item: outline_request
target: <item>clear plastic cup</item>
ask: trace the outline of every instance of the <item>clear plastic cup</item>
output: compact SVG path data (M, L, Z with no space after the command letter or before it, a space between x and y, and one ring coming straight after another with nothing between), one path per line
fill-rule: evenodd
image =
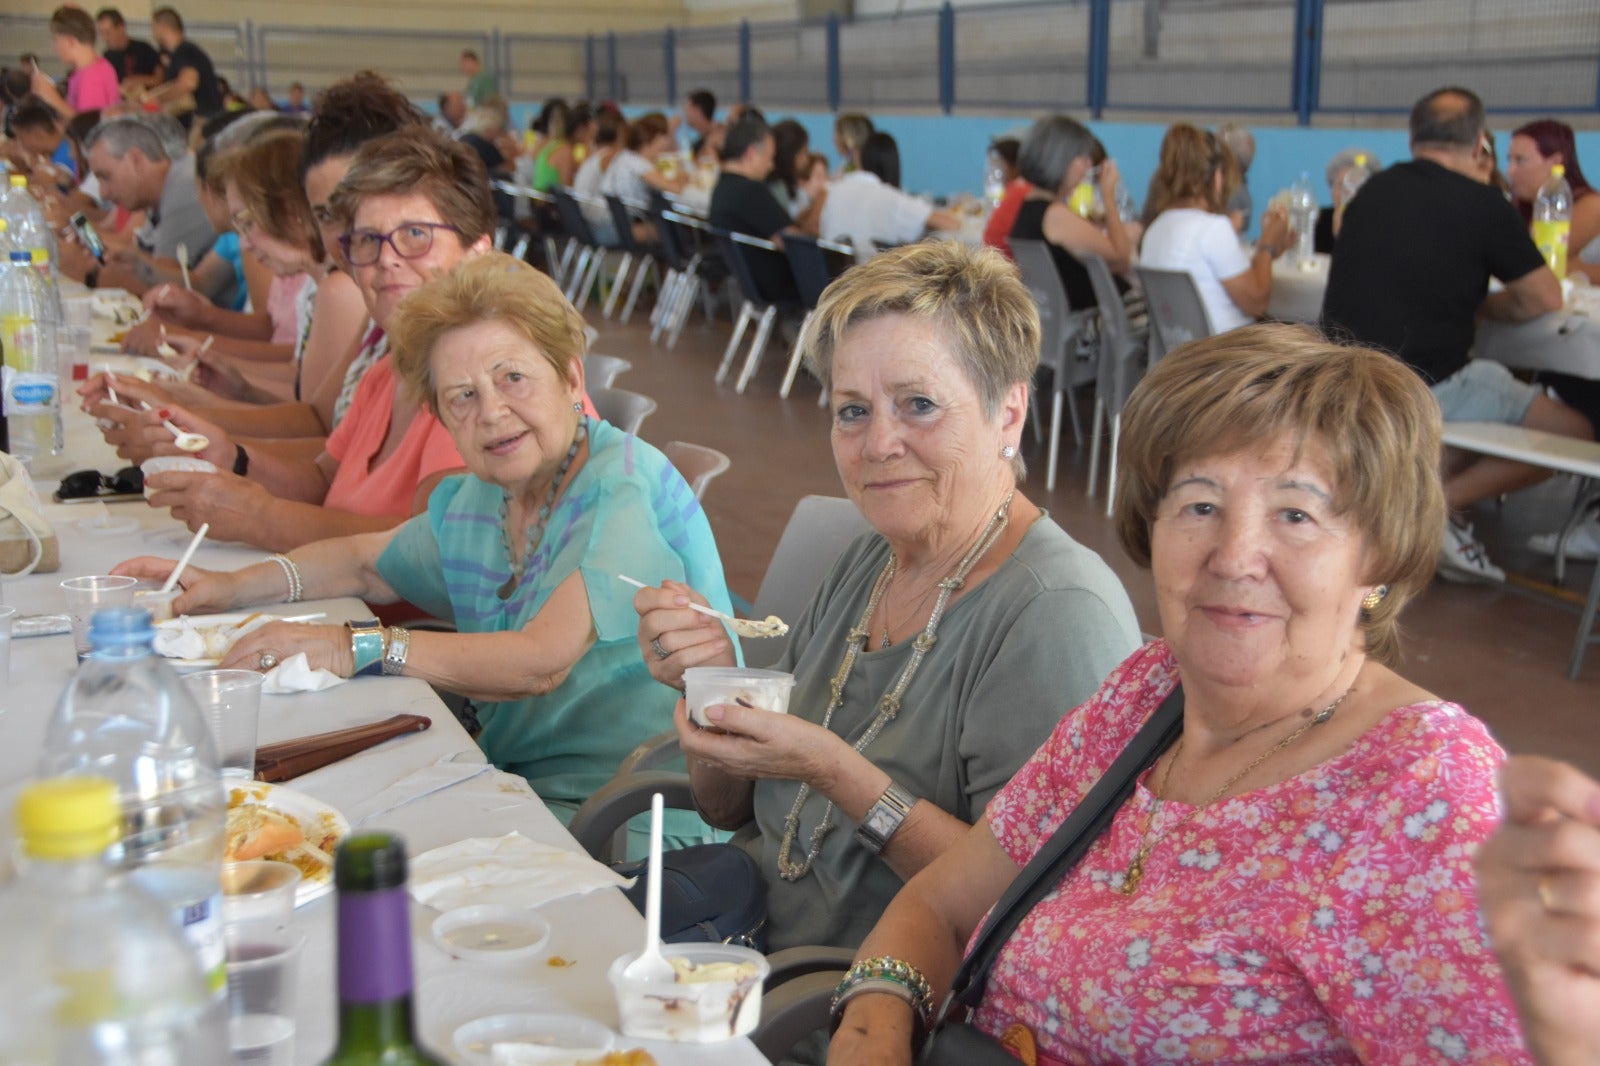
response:
M80 661L86 657L91 649L89 638L89 624L94 612L110 608L131 606L133 591L138 582L136 578L124 576L95 575L68 579L60 583L66 597L68 611L72 621L72 633L76 652Z
M703 713L708 706L719 704L734 704L786 714L794 681L792 674L772 670L732 667L694 667L684 671L686 705L690 719L702 727L710 724Z
M206 670L184 676L183 682L198 705L210 729L217 752L223 778L254 779L260 699L264 675L252 670Z
M714 1043L750 1033L760 1020L763 983L771 969L765 957L753 950L732 945L707 943L662 945L667 961L683 960L697 968L716 965L717 969L686 973L679 970L672 981L633 980L625 975L626 966L637 958L637 951L616 959L607 973L617 999L621 1032L628 1036L691 1043Z
M223 863L221 874L224 931L230 958L246 959L283 950L292 945L292 922L296 896L302 877L300 870L290 863L266 860Z
M148 610L151 614L152 622L159 622L169 620L175 616L174 607L175 600L182 594L182 589L177 587L167 592L158 588L148 589L136 589L133 595L133 607Z

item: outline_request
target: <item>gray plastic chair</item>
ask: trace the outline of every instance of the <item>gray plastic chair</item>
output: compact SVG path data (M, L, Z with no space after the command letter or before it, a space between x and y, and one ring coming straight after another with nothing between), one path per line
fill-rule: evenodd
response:
M1164 270L1140 266L1135 269L1146 299L1150 322L1150 339L1147 366L1153 366L1170 351L1184 343L1210 336L1215 332L1192 275L1187 272Z
M665 808L677 810L696 810L688 773L651 770L618 774L593 794L579 808L568 827L570 833L590 856L603 863L619 861L627 856L618 851L619 842L625 848L625 827L631 818L650 809L652 794L662 792Z
M1069 307L1065 289L1046 242L1039 240L1012 238L1010 244L1023 281L1034 297L1041 319L1041 364L1052 371L1052 399L1046 474L1046 491L1053 490L1056 480L1063 405L1073 391L1096 382L1097 364L1092 352L1083 346L1083 333L1094 311L1074 311ZM1082 447L1083 433L1075 401L1069 408L1076 443Z
M673 465L689 484L697 500L703 500L705 490L714 479L729 468L731 461L727 455L715 449L680 441L672 441L663 446L662 451Z
M637 436L644 420L658 408L656 401L642 394L619 388L591 388L587 391L601 418L626 432Z
M811 495L799 501L786 526L765 573L751 613L756 619L775 615L792 624L809 605L827 572L851 541L871 528L852 501L845 498ZM741 642L747 666L767 666L779 659L785 646L784 640L743 638Z
M1121 412L1128 396L1144 369L1142 356L1147 343L1147 332L1133 328L1108 265L1098 255L1086 254L1081 257L1087 269L1098 302L1101 328L1094 418L1087 495L1094 496L1097 480L1100 437L1103 421L1109 420L1111 436L1107 481L1106 516L1111 516L1115 497L1117 460L1120 442Z
M583 361L586 381L589 388L611 388L619 375L631 369L633 364L628 360L618 357L595 353L584 355Z

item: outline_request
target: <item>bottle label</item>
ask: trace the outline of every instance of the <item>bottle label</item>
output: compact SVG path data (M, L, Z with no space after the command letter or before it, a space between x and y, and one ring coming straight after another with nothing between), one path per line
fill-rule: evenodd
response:
M355 1004L376 1004L409 996L413 990L410 916L407 893L402 887L376 892L341 891L338 895L338 982L341 1002Z
M25 371L36 371L39 349L39 336L35 320L30 315L14 312L0 316L0 343L4 349L4 366L9 369Z
M220 892L211 897L182 906L175 913L176 923L198 958L206 978L208 990L214 998L221 998L226 993L226 946L222 910L222 897Z
M1553 221L1533 221L1532 226L1532 237L1541 254L1552 271L1558 279L1566 278L1568 250L1571 221L1561 220Z
M0 378L3 382L4 401L4 414L9 415L46 414L54 412L58 405L59 381L51 375L17 371L7 364L0 373Z

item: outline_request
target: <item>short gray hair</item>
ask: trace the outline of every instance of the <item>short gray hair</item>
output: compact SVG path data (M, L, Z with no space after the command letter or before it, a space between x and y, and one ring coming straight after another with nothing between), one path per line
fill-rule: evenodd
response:
M1335 187L1344 171L1353 166L1358 158L1364 156L1369 173L1375 173L1383 167L1376 154L1363 148L1355 147L1345 149L1339 152L1330 160L1325 169L1325 177L1330 188Z
M99 144L103 143L106 151L114 158L120 160L131 150L138 149L150 162L167 162L172 158L163 139L154 128L139 116L123 116L102 121L91 130L84 141L85 154Z
M151 113L138 116L140 120L147 124L160 139L168 159L175 160L182 158L189 150L188 134L176 118L164 113Z
M1064 114L1055 114L1040 118L1032 126L1019 152L1017 165L1019 175L1033 185L1052 192L1059 189L1071 164L1079 157L1092 157L1095 141L1093 134L1078 121Z
M1256 150L1256 142L1252 132L1246 128L1230 122L1221 125L1216 129L1216 134L1220 141L1227 146L1234 156L1241 171L1247 171L1252 163Z

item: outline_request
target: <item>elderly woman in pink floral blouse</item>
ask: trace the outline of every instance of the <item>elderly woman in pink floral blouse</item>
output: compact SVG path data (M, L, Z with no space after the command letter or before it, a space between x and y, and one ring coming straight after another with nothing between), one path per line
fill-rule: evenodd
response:
M1394 673L1399 609L1430 580L1444 511L1438 476L1439 414L1424 385L1399 362L1373 351L1333 346L1301 328L1257 325L1180 348L1148 374L1125 409L1118 533L1130 556L1152 567L1164 636L1128 658L1090 700L1068 713L1047 742L996 797L967 837L906 884L869 938L838 997L830 1063L904 1063L984 915L1180 680L1186 700L1178 739L1144 772L1105 832L1005 942L972 1022L1032 1063L1193 1062L1441 1063L1529 1061L1501 971L1478 923L1471 857L1498 821L1493 775L1505 756L1478 720ZM923 974L931 988L881 978L885 956Z

